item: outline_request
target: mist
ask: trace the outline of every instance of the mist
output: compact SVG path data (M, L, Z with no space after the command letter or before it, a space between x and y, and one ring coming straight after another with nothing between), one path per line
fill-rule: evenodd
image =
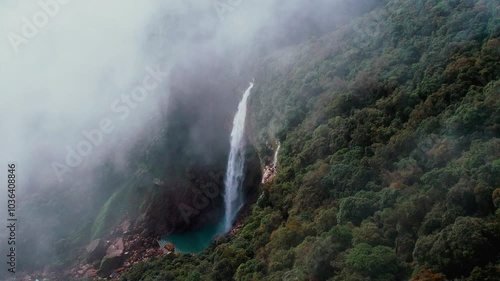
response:
M0 130L4 132L0 147L2 163L1 182L6 182L7 163L16 162L18 175L16 193L19 224L27 231L53 242L60 233L66 234L77 226L65 224L65 231L59 231L62 222L71 223L57 209L59 204L79 206L75 212L86 218L97 211L84 209L96 200L93 196L109 196L115 186L103 188L101 168L105 165L111 166L113 171L127 172L131 149L153 136L143 134L149 128L168 128L179 122L180 115L190 122L183 130L185 145L172 158L182 156L205 165L224 163L227 158L231 121L244 89L252 79L256 61L278 49L320 36L372 8L374 1L360 1L355 4L342 4L338 1L242 1L156 0L141 2L129 0L96 1L60 0L25 1L5 0L0 5L0 34L0 69L2 100L0 104ZM51 207L52 211L36 212L31 206L35 201ZM52 253L51 247L47 245L32 251L41 257ZM0 200L0 217L5 221L7 214L6 200ZM166 157L162 160L174 167L176 159ZM33 236L26 236L23 241L27 244Z

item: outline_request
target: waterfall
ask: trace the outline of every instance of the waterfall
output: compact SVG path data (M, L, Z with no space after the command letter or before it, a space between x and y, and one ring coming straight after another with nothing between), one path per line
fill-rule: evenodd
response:
M278 145L275 152L272 165L274 166L272 167L276 170L278 163L277 159L279 151L281 144L279 141L277 141Z
M232 224L238 212L243 205L243 194L242 185L244 178L244 151L245 145L244 132L248 98L253 87L253 83L250 83L249 87L245 92L241 101L238 106L238 109L233 121L233 126L230 138L230 151L225 179L225 192L224 196L225 204L225 212L224 231L227 232L232 228Z

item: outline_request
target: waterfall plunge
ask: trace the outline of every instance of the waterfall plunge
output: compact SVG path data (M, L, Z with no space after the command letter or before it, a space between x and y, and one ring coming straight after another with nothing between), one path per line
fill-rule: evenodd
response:
M278 165L278 158L277 160L278 155L281 145L281 144L278 140L277 142L278 146L277 147L273 158L273 162L272 164L274 169L276 170Z
M242 186L244 179L244 171L245 157L244 152L245 144L244 133L247 108L247 101L253 87L253 83L250 83L249 87L245 92L241 101L238 106L238 109L233 121L233 127L230 139L230 151L225 179L225 192L224 196L225 202L225 208L224 231L227 232L232 228L232 224L238 212L243 205L243 193Z

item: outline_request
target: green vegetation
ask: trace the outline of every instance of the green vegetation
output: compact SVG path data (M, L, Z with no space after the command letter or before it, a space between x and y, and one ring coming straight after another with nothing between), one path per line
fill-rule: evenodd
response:
M282 143L279 158L280 168L274 182L262 187L262 195L245 220L243 229L233 237L220 238L198 255L169 256L136 266L121 280L449 280L500 280L500 185L500 8L496 1L481 0L425 1L391 0L384 6L327 36L277 52L261 61L257 66L256 85L250 107L251 138L262 159L270 155L265 143L279 138Z

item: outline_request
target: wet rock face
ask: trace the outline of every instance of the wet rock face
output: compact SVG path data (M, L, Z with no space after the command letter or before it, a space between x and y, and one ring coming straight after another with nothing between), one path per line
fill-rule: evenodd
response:
M166 183L167 186L157 190L156 194L148 203L148 208L141 220L141 225L136 225L135 228L150 229L148 235L161 236L174 232L180 232L201 227L207 224L216 223L220 217L223 204L223 171L214 172L200 168L197 170L192 170L187 173L184 179L171 180Z
M101 239L98 239L91 241L87 247L86 246L87 256L87 260L89 263L93 262L97 260L101 260L102 258L106 253L106 242Z
M245 153L246 158L245 169L245 179L243 185L245 191L247 195L254 194L252 193L258 192L258 187L261 181L262 173L260 164L260 160L258 156L257 151L253 145L247 145Z
M147 235L156 236L163 236L167 234L201 228L205 226L219 222L224 214L224 203L223 199L225 170L212 171L202 167L198 167L188 171L184 179L167 181L165 187L159 187L155 195L148 203L148 208L143 217L139 220L142 222L134 227L151 230ZM260 163L256 150L251 145L247 145L245 152L246 159L245 168L245 179L242 187L247 195L257 191L261 180L262 174Z

